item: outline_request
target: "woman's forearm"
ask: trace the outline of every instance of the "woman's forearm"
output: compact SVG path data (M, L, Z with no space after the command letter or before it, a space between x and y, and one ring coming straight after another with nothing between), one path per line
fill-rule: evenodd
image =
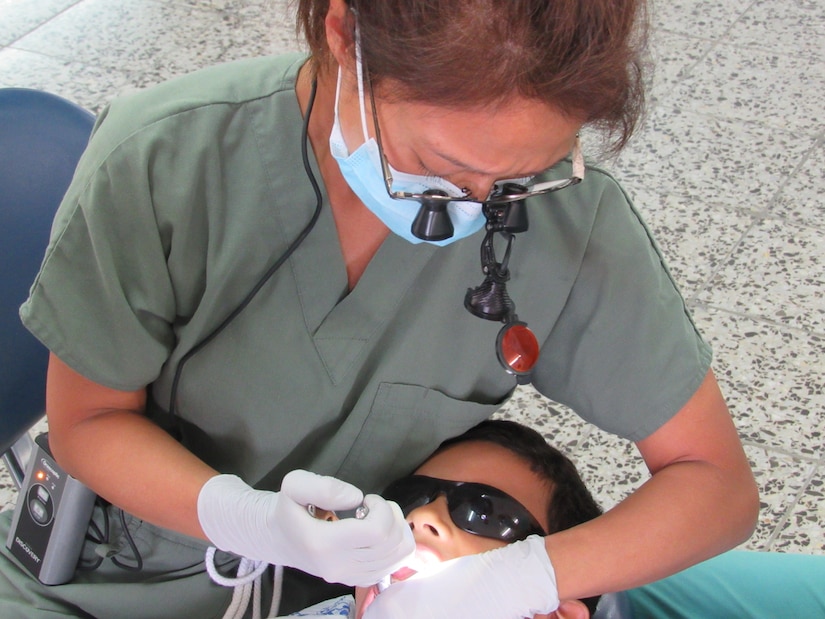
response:
M600 593L626 589L659 579L727 550L746 540L753 531L756 515L756 496L749 470L738 474L724 474L703 462L682 462L663 469L627 499L598 519L547 538L547 549L556 570L561 599L577 599Z
M201 487L216 472L188 451L164 431L144 416L145 392L118 392L92 383L52 356L50 361L47 394L50 446L56 459L66 471L107 500L140 518L194 537L204 538L197 516L197 497Z
M746 540L754 530L759 508L758 493L750 467L713 374L709 373L699 390L679 413L655 433L637 444L653 476L628 498L601 517L575 528L547 537L546 548L555 567L562 599L579 598L610 591L622 590L661 578L722 552Z

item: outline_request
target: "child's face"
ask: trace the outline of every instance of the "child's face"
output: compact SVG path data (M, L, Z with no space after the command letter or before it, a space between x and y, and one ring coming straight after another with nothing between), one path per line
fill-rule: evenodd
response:
M550 489L545 481L530 469L526 462L505 448L488 442L468 442L459 444L431 458L417 470L416 474L447 480L482 483L498 489L509 495L522 504L539 522L543 529L547 529L546 511L550 498ZM475 554L505 546L506 542L473 534L465 531L455 524L450 517L446 498L442 495L432 502L411 511L407 517L413 532L420 554L427 553L439 561L444 561L471 554Z
M548 526L546 513L550 498L550 489L545 481L532 471L527 463L507 449L495 444L480 441L461 443L449 448L431 458L417 470L416 474L447 480L482 483L501 490L515 499L528 509L546 531ZM476 554L504 546L506 542L500 540L482 537L465 531L453 523L448 511L446 498L442 495L432 502L411 511L406 518L412 530L416 543L416 564L409 567L422 571L428 565L472 554ZM356 589L356 617L360 619L365 607L375 598L376 588ZM408 571L402 570L394 575L402 580L412 574Z

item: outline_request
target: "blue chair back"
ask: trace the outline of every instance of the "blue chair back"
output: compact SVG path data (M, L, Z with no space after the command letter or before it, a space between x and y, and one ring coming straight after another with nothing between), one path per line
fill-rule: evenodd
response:
M86 110L53 94L30 89L0 88L0 454L4 453L43 416L45 408L45 381L48 352L21 324L18 312L40 267L48 241L54 213L68 186L80 156L86 146L95 118Z

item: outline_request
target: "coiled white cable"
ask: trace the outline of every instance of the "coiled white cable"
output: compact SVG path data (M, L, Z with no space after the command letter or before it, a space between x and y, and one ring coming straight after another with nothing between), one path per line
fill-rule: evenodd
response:
M215 564L216 547L209 547L206 552L205 559L206 570L213 582L222 586L234 588L232 599L229 606L224 614L222 619L242 619L248 608L251 598L252 604L252 619L261 619L261 577L268 567L266 562L241 558L235 577L228 577L219 573ZM275 618L280 604L283 576L283 566L274 566L272 601L266 619Z

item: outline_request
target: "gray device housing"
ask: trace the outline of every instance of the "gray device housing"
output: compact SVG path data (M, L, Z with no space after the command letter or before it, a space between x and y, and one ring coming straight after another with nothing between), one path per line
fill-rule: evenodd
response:
M48 434L41 434L35 440L35 446L28 463L6 542L6 546L25 568L43 584L54 585L66 583L72 579L77 564L93 510L96 494L59 467L48 449Z

